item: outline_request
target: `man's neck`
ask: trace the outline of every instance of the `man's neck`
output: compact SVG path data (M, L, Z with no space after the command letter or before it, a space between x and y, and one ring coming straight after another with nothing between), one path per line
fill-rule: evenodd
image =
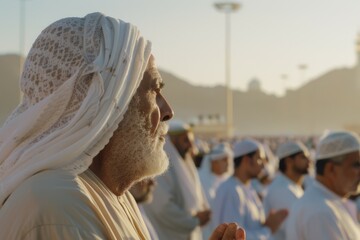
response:
M284 175L293 182L297 185L300 186L302 186L303 180L303 175L301 174L296 173L292 172L286 172Z
M342 195L337 191L336 190L336 189L330 180L323 176L317 175L316 178L316 180L320 183L330 191L332 192L338 196L342 198L346 197L346 195Z
M239 180L245 185L249 185L250 183L251 178L247 176L248 175L240 170L242 169L239 169L234 172L234 177L235 177Z
M121 178L122 179L121 183L114 182L114 180L112 177L105 173L104 169L101 164L100 161L96 161L96 159L94 159L92 164L91 164L89 168L104 184L111 192L117 196L121 196L124 192L130 188L134 181L129 179L128 180L129 176L126 175Z

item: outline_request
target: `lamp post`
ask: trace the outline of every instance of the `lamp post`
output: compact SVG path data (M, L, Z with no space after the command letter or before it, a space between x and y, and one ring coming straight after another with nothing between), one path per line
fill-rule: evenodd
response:
M25 17L26 11L25 12L26 5L25 7L26 0L19 0L20 4L19 19L19 58L19 73L21 77L23 61L22 60L24 55L25 49L25 21L26 15Z
M299 64L298 68L299 68L301 76L300 77L300 84L303 84L305 82L306 78L305 73L308 68L309 67L305 64Z
M230 85L231 81L231 77L230 73L231 73L230 45L230 31L231 33L230 14L236 11L242 6L237 1L233 1L222 1L214 3L214 7L221 12L225 13L225 72L226 94L226 129L228 137L232 137L233 133L233 99L231 87Z

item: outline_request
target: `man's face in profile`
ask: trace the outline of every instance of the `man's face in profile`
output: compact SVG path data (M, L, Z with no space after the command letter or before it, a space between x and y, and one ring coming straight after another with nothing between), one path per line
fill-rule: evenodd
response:
M109 143L104 149L105 154L107 171L115 181L120 183L123 177L120 173L126 174L135 180L153 176L163 173L167 169L168 163L167 155L163 149L168 128L166 121L172 118L173 112L171 108L162 94L161 90L164 84L155 65L154 58L151 56L143 78L136 92L129 105L128 109Z

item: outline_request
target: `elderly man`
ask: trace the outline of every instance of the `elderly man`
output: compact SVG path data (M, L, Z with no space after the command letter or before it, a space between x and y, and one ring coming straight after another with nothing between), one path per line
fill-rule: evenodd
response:
M216 193L214 204L214 223L215 225L221 222L230 222L234 221L245 227L246 231L247 239L269 239L272 232L275 232L287 215L287 210L281 210L270 212L266 219L262 204L256 192L252 187L250 183L250 180L258 176L263 167L265 155L263 147L259 142L251 139L246 139L239 142L236 142L233 148L234 154L234 175L220 185Z
M360 182L360 144L358 136L351 132L339 131L330 133L321 140L316 151L316 180L305 192L304 196L295 203L291 209L288 221L286 227L286 239L297 240L311 240L315 239L338 240L355 240L360 239L360 225L353 219L346 206L346 198L355 191L356 191Z
M142 179L162 173L167 169L168 161L163 148L167 131L166 121L172 118L173 112L163 96L161 90L163 83L151 54L151 44L142 37L136 27L128 23L97 13L93 13L81 18L66 18L53 23L42 32L33 45L27 57L21 78L22 102L9 118L0 131L0 239L149 239L150 237L134 200L128 190L133 183ZM243 232L233 224L219 226L212 235L213 239L242 237Z
M209 207L198 176L192 157L191 157L194 150L194 136L190 126L182 122L176 121L170 122L169 135L169 141L166 142L165 149L169 157L170 163L170 168L165 174L157 178L157 185L154 192L154 201L144 207L146 213L159 234L160 239L189 239L198 240L202 239L201 227L207 224L210 219L210 214Z
M272 210L285 209L290 209L292 204L303 195L303 187L302 189L303 176L308 173L309 165L309 152L305 145L300 142L289 141L282 144L277 148L276 154L279 159L279 170L280 172L270 185L267 194L264 199L264 206L266 215ZM274 239L279 240L285 240L285 221L274 235Z

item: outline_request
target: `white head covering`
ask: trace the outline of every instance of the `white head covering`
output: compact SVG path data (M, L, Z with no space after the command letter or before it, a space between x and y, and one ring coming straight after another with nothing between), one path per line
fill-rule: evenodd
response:
M343 155L356 151L360 151L360 142L359 137L356 133L348 131L333 131L335 132L330 132L321 138L316 150L316 157L315 155L316 160L326 159Z
M305 156L309 157L310 155L310 154L307 148L304 144L299 141L291 141L281 144L277 149L276 154L279 159L279 160L297 153L303 152Z
M244 140L236 142L233 146L234 158L240 157L255 151L259 150L260 156L264 158L265 156L265 151L261 143L255 140L251 139L244 139Z
M191 131L191 129L190 125L182 121L178 120L171 120L169 123L169 129L168 133L171 135L176 135L185 132Z
M233 160L232 162L233 153L228 143L219 143L218 145L214 146L210 152L204 156L204 158L201 165L199 169L199 176L205 190L206 191L211 188L214 187L213 185L217 177L211 170L211 163L212 161L216 161L224 157L228 157L229 160L227 172L222 175L226 176L230 176L233 172Z
M139 85L147 65L152 45L142 37L136 27L128 23L97 13L93 13L81 18L68 18L62 19L52 24L41 33L33 45L27 57L21 79L21 89L23 93L23 99L21 103L11 115L0 131L0 205L9 196L20 183L37 172L47 169L65 169L74 174L78 174L86 170L91 163L93 158L108 142L114 131L122 119L130 101Z
M264 143L262 145L264 148L265 154L268 161L265 163L264 167L261 172L259 177L263 176L267 176L268 178L272 179L275 177L276 171L278 164L278 160L270 148L268 144Z

